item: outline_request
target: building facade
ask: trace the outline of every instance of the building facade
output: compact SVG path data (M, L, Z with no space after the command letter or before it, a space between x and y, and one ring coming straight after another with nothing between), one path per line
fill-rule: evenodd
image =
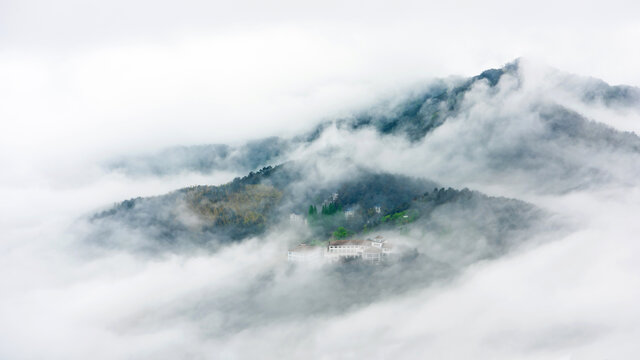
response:
M386 256L392 253L392 247L383 237L377 236L376 238L363 240L361 239L336 240L329 242L326 247L313 246L305 244L301 244L288 251L288 261L294 263L311 263L320 261L333 262L340 262L352 260L361 260L367 263L376 264L384 260Z

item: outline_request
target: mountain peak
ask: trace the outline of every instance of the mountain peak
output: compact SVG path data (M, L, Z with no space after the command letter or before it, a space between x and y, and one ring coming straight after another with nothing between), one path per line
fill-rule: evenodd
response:
M490 69L483 71L480 75L474 76L471 80L472 83L478 80L485 79L489 81L489 83L492 87L496 85L499 81L502 75L507 74L517 74L519 69L520 65L521 58L518 58L508 63L501 68L494 69Z

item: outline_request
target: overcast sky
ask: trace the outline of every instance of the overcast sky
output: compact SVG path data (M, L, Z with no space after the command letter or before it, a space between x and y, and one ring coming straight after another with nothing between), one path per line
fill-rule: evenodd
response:
M2 127L0 137L2 151L38 152L45 149L71 155L82 149L84 154L98 155L118 150L130 151L182 144L237 141L307 128L310 123L353 109L428 78L455 75L469 76L524 56L570 72L602 78L610 83L640 85L640 36L640 4L636 1L452 1L362 1L233 1L22 1L4 0L0 4L0 92Z
M191 184L221 184L240 174L229 171L208 175L187 173L163 178L130 178L101 168L104 160L153 151L172 145L232 143L275 135L293 136L323 120L336 118L396 95L436 77L471 76L521 57L575 74L600 78L612 84L640 85L640 2L636 1L333 1L164 1L0 0L0 294L0 353L19 358L84 358L100 349L103 358L180 358L187 347L202 356L226 349L232 353L252 355L289 343L290 335L308 334L308 343L320 338L336 345L323 354L330 358L346 346L342 334L359 333L363 348L383 336L410 345L397 354L412 359L412 351L445 354L453 349L458 358L552 358L591 357L631 358L640 329L638 267L630 254L638 253L636 218L640 198L634 154L599 153L591 148L550 148L544 150L570 153L568 158L620 175L610 188L561 195L535 193L550 181L534 171L507 177L487 170L494 153L517 148L518 138L538 129L538 117L527 115L529 101L545 92L544 81L528 73L527 80L533 89L511 94L508 82L497 97L481 85L470 96L472 116L450 120L427 142L412 144L396 137L382 139L372 132L350 133L332 129L301 158L346 144L336 156L362 164L377 162L383 170L415 176L434 177L455 187L469 186L490 194L517 197L575 219L579 230L552 243L498 261L480 264L451 284L350 312L347 316L253 328L230 339L206 339L193 322L150 316L160 309L182 313L182 301L235 287L230 280L236 273L249 278L270 267L253 253L280 254L284 248L282 236L244 243L215 255L142 260L124 252L95 259L82 259L70 245L82 238L81 217L125 198L160 194ZM638 114L580 105L580 112L622 130L639 130ZM491 139L496 124L508 130L494 137L493 148L484 146L480 133ZM507 333L511 343L500 343ZM378 315L376 323L364 321Z

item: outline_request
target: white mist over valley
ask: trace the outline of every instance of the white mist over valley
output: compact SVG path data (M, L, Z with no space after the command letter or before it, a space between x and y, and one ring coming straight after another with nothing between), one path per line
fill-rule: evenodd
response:
M213 2L161 3L8 1L0 6L0 102L0 359L361 359L472 359L635 359L640 333L640 269L636 257L640 252L640 135L640 52L631 45L640 41L637 4L625 1L556 4L544 3L514 5L500 0L482 3L367 3Z

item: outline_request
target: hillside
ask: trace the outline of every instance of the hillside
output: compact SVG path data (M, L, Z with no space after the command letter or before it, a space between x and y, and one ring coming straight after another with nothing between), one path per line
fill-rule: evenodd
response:
M93 216L92 221L97 224L116 224L148 234L150 239L141 249L156 251L171 251L194 247L215 248L223 244L262 234L279 226L294 226L304 220L310 232L297 238L299 242L322 242L334 237L338 228L346 229L344 236L353 236L373 231L382 231L411 226L427 226L435 228L431 214L437 209L443 209L455 205L465 207L481 204L491 211L484 214L487 218L497 216L500 222L517 223L524 229L535 219L529 217L535 207L518 201L488 197L473 191L438 188L432 181L361 170L348 179L326 183L321 186L310 185L298 164L288 163L275 167L267 167L221 186L195 186L181 189L163 196L126 200L110 209ZM491 228L485 226L484 237L492 238L497 243L501 243L507 234L490 232ZM111 234L104 233L95 237L107 244ZM510 211L497 210L506 203ZM469 221L469 226L484 227Z

